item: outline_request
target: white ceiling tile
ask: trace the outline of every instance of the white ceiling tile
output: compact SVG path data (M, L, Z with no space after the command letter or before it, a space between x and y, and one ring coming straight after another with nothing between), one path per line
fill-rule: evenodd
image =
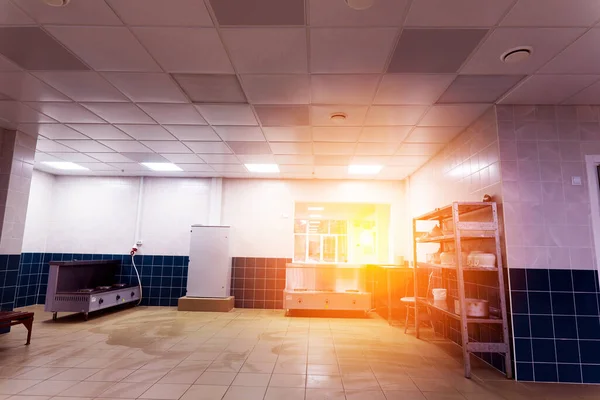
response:
M203 2L196 0L171 0L167 2L163 0L107 0L110 5L124 22L131 26L213 26L212 21L208 12Z
M201 141L219 141L220 138L213 129L212 127L208 126L186 125L164 125L165 130L166 129L177 138L180 140Z
M218 126L213 128L223 141L265 141L265 138L262 132L260 127L256 126Z
M105 122L93 113L76 103L45 103L42 102L38 103L27 103L28 105L37 110L62 123L103 123Z
M15 123L25 123L29 122L33 123L56 122L56 121L19 102L13 101L0 101L0 119Z
M360 135L362 128L358 127L312 127L313 136L313 140L321 142L357 142Z
M350 164L359 165L386 165L390 161L392 157L388 156L374 155L357 155L351 158Z
M237 155L237 157L241 163L246 164L271 164L275 163L275 159L273 154L243 154L241 155Z
M262 129L267 140L272 141L276 141L305 142L309 142L312 140L311 127L263 127Z
M39 134L49 139L87 139L87 137L76 131L64 125L60 124L19 124L17 129L23 132L34 136Z
M416 127L405 140L406 143L447 143L465 129L461 127Z
M118 169L115 167L104 163L98 162L78 162L79 165L92 171L115 171Z
M579 26L584 27L591 26L600 19L600 3L594 0L519 0L502 21L500 25L505 26L542 26L558 27L562 26L569 27Z
M275 160L277 164L282 165L282 164L307 165L313 164L315 158L311 155L275 155Z
M250 106L248 105L194 105L199 111L206 121L212 125L258 125L258 124Z
M343 2L335 0L310 0L309 5L309 22L311 26L364 26L368 27L379 26L386 26L397 27L402 25L405 16L408 0L377 0L372 6L367 9L358 11L351 8Z
M310 70L314 73L380 73L384 71L386 62L393 49L392 49L397 33L397 28L363 28L359 29L345 28L310 28L310 35L311 44L310 49Z
M396 155L389 160L388 164L391 165L404 166L417 167L422 165L426 163L432 156L426 155Z
M7 0L0 0L0 25L26 25L35 24L35 21L32 19L24 12L18 7L11 2Z
M61 161L60 159L56 157L49 154L38 151L36 151L35 154L34 159L35 163L48 162L52 162Z
M311 104L341 104L370 105L378 85L380 77L379 75L311 75Z
M201 154L228 154L232 153L228 146L223 142L217 142L185 141L184 144L196 153Z
M48 85L28 73L27 72L0 72L0 93L1 93L13 99L23 101L38 101L42 102L49 101L69 101L69 99Z
M328 142L315 142L313 145L314 154L323 154L338 155L353 154L357 143Z
M435 105L429 109L425 115L419 123L419 126L449 126L454 127L461 126L465 127L469 125L485 112L491 105L487 104L454 104L450 105Z
M1 55L0 56L0 71L2 72L15 71L19 71L20 69L18 66L11 61ZM1 0L4 1L8 1L6 0Z
M350 164L353 157L352 155L315 155L314 158L314 165L341 165L346 166Z
M143 125L134 124L130 125L117 125L118 128L130 136L137 140L170 140L174 141L177 139L169 133L169 132L159 125Z
M355 150L355 154L360 155L391 155L395 153L399 146L399 143L358 143Z
M142 143L149 148L158 153L191 153L191 150L187 147L180 141L164 141L155 140L151 141L143 141Z
M102 75L107 79L128 97L133 101L139 103L185 103L189 102L183 93L168 74L160 73L144 73L122 72L107 72Z
M537 70L585 31L583 29L575 28L496 28L476 51L460 71L461 74L530 74ZM533 48L531 56L525 60L517 63L504 63L501 59L501 55L505 52L520 46L529 46Z
M398 105L402 104L409 105L429 105L435 103L455 78L454 74L441 75L431 74L385 74L382 80L374 100L374 104L381 104Z
M39 139L37 142L36 150L44 152L77 152L75 150L51 140L43 139Z
M244 74L249 73L308 73L307 55L306 32L304 28L255 28L251 29L221 29L223 40L238 73Z
M198 28L176 27L159 28L141 27L139 28L132 28L133 32L165 71L169 72L192 73L232 73L233 69L215 28ZM189 51L182 51L182 49L189 49Z
M159 72L160 68L144 48L126 27L102 27L80 26L75 27L59 26L45 27L49 32L90 66L97 71L138 71Z
M363 127L359 139L360 142L400 142L404 140L412 128L412 126L392 126L388 127Z
M62 153L49 153L49 154L61 159L65 161L76 163L83 162L97 162L97 160L93 158L82 153L72 152L66 152Z
M71 2L68 7L50 7L42 1L32 0L18 0L18 5L26 12L41 24L74 25L122 25L121 21L107 5L103 0L86 0L85 2L75 1Z
M387 179L391 179L400 180L405 178L414 172L416 168L412 167L389 166L385 166L380 172L377 177L378 178Z
M408 14L406 22L406 26L422 26L433 27L437 26L444 27L454 26L461 27L484 27L496 25L505 13L515 1L513 0L454 0L450 1L442 0L414 0Z
M161 124L180 125L206 125L206 121L202 117L194 106L190 104L140 104L139 107L141 108L154 119Z
M528 78L520 85L509 93L501 102L504 104L558 104L600 79L600 75L535 75Z
M98 152L102 153L107 152L113 152L112 150L103 145L96 141L87 139L89 140L60 140L57 142L67 146L80 152L89 153L94 153Z
M364 122L368 107L366 106L334 105L320 105L318 106L311 106L311 120L312 126L361 126ZM341 123L333 121L330 118L332 114L340 112L346 114L346 120Z
M86 153L87 155L92 157L98 160L103 162L114 163L134 163L134 161L118 153ZM145 149L148 151L150 150Z
M108 164L118 169L119 170L126 172L144 172L149 171L147 168L135 162L124 162L122 163L116 162Z
M68 126L76 130L93 139L116 139L129 140L132 138L110 124L69 124Z
M415 156L431 156L436 154L446 145L442 144L427 144L407 143L403 143L400 147L396 153L396 155Z
M296 174L312 174L315 168L311 165L283 165L279 164L279 169L281 173Z
M114 102L127 101L127 98L97 73L90 71L48 71L44 72L36 72L35 75L42 80L71 98L76 101L101 102Z
M135 124L151 124L155 122L135 105L130 103L82 103L84 106L110 123L121 123L126 124L130 123ZM68 121L71 122L83 122L81 121Z
M270 142L269 144L274 154L306 154L310 155L313 151L313 147L312 143L302 142Z
M600 104L600 82L598 82L585 89L564 101L563 104L575 104L579 105Z
M246 168L242 165L240 164L211 164L211 166L215 171L220 172L229 172L246 173L248 172Z
M165 153L161 152L161 156L162 156L168 160L173 163L180 164L198 164L204 162L195 154L173 153Z
M318 165L314 167L314 172L317 177L333 179L338 178L348 178L348 166L322 166Z
M600 28L596 28L589 31L568 47L540 70L545 73L597 74L600 70L600 50L597 45L600 40Z
M243 87L249 102L253 104L308 104L310 101L310 80L309 75L300 74L294 75L242 75Z
M404 106L372 106L369 110L367 115L365 124L371 126L405 125L415 125L427 109L427 106L408 105Z
M199 157L205 162L213 164L239 164L240 162L236 156L232 154L198 154Z
M118 152L133 152L131 153L140 152L151 152L151 150L146 147L141 143L137 141L129 141L121 140L123 141L108 140L104 140L99 142Z
M198 163L199 164L185 164L177 165L185 171L196 172L214 172L213 168L206 164L202 164Z

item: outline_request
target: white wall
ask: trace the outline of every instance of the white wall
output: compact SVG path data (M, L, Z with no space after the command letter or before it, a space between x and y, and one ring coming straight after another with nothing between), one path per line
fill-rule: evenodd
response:
M404 183L400 181L327 181L305 180L258 180L228 179L223 182L222 224L232 226L232 256L258 257L282 257L291 258L293 254L293 222L295 202L336 202L381 203L391 205L391 217L392 233L390 240L393 245L395 255L404 255L406 230L400 228L404 219Z
M46 252L46 244L52 212L52 202L53 188L56 176L35 170L33 172L30 192L27 209L23 245L23 252Z

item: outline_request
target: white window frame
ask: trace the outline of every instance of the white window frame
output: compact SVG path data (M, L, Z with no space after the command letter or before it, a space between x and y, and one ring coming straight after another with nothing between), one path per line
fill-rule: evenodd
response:
M338 246L338 238L342 236L346 237L346 260L349 256L348 229L348 222L346 219L346 234L319 233L309 233L309 224L307 221L305 232L294 232L294 236L303 236L306 238L305 243L305 261L303 262L308 262L309 258L309 236L319 236L320 244L320 255L319 262L324 262L323 257L323 249L324 237L335 237L335 263L340 263L345 261L339 261ZM328 223L328 225L328 232L332 231ZM294 247L295 245L295 239L294 241ZM295 258L293 261L296 262ZM295 248L294 253L295 255Z

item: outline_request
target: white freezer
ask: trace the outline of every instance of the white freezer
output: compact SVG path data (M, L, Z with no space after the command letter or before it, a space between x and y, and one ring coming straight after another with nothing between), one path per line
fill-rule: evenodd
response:
M192 225L191 232L187 287L187 297L226 297L230 296L231 269L231 259L229 251L229 244L230 226L212 226Z

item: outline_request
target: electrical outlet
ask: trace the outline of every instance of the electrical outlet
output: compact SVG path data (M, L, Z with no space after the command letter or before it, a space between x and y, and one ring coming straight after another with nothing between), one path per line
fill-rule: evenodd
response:
M143 245L143 244L142 240L138 240L136 243L136 247L137 245L138 247Z
M581 176L572 176L572 185L575 186L581 186L582 184L582 180Z

